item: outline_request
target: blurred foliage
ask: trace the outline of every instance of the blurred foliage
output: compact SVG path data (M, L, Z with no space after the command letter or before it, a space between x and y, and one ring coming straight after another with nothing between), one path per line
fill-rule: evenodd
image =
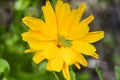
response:
M76 76L73 70L71 70L70 73L71 80L76 80Z
M7 77L9 70L10 72L10 67L7 61L3 59L0 58L0 80L5 80Z
M47 61L44 61L39 64L34 64L32 60L32 55L33 57L34 53L28 54L24 54L24 50L27 49L28 49L28 47L27 43L22 41L21 34L26 31L28 30L28 29L21 21L24 16L31 16L43 19L43 16L41 10L41 6L45 4L45 0L0 0L0 80L56 80L56 76L58 76L59 80L65 80L62 73L55 73L47 71L46 68ZM117 64L118 65L120 65L120 57L119 40L118 42L116 41L120 39L117 37L116 39L116 32L119 30L118 27L111 27L109 28L104 26L109 26L110 24L109 21L110 19L106 19L106 17L110 17L105 15L109 13L108 11L108 13L101 10L99 11L101 12L97 12L94 14L99 16L100 13L100 18L104 18L99 22L105 22L103 23L105 24L100 23L105 31L105 39L103 40L103 44L102 44L104 49L103 49L105 54L103 55L104 63L107 63L108 67L106 68L110 68L110 69L113 73L113 66ZM104 80L101 72L99 68L97 66L96 69L97 72L95 72L95 69L87 68L84 69L84 68L78 71L77 69L72 66L70 69L71 80L99 80L98 75L100 78L100 80ZM117 78L117 80L119 80L120 68L116 66L115 69L115 74ZM98 4L100 2L104 2L110 4L114 3L113 2L113 0L98 0ZM53 7L55 7L56 0L50 0ZM63 0L66 2L72 2L72 0ZM109 25L103 25L108 23L107 22L109 23L109 24ZM104 65L104 69L106 66L107 65ZM117 19L112 19L114 21ZM109 66L110 64L112 67L112 68ZM104 15L101 16L101 13L102 14ZM101 47L97 48L100 49ZM97 25L98 26L96 23L95 26ZM115 24L117 23L112 23ZM88 0L84 0L86 1ZM93 0L89 0L91 1ZM116 46L117 44L117 48Z
M9 27L9 30L7 30L5 29L7 28L2 25L0 25L0 57L5 59L6 60L0 59L0 80L37 80L41 79L46 80L53 80L55 79L54 74L48 71L46 71L45 66L46 66L45 63L40 63L42 64L37 65L32 62L32 58L33 54L27 54L29 55L24 54L24 50L28 48L28 47L25 42L22 41L21 37L21 33L22 33L28 30L26 26L21 22L22 17L27 16L25 15L30 16L39 17L43 16L40 14L41 12L39 8L40 0L35 0L37 1L31 0L16 0L12 6L13 13L14 19L8 27ZM10 66L10 71L8 75L7 68L9 72L9 64ZM9 2L7 1L6 1L7 3ZM47 74L47 78L46 76Z
M105 80L101 71L98 67L97 64L95 68L95 69L98 75L100 80Z
M115 66L115 72L116 80L120 80L120 67L119 66Z

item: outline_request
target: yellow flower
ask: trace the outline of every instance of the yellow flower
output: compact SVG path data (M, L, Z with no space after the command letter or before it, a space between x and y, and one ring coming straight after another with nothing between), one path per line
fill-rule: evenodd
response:
M69 69L69 65L70 65L74 64L79 70L80 68L80 64L84 66L87 66L88 64L84 57L82 56L84 55L82 54L91 56L95 58L98 58L98 54L96 54L96 49L91 43L95 42L103 38L104 37L104 33L103 31L99 31L89 32L89 28L88 24L95 18L93 17L95 16L91 15L87 18L83 20L81 20L82 15L86 7L84 3L77 9L70 10L70 7L68 3L63 3L63 1L59 0L57 2L55 7L55 11L52 7L49 1L47 0L46 3L46 5L42 7L43 15L44 13L44 20L39 19L28 16L23 18L22 20L24 24L26 24L30 29L29 31L22 34L22 37L24 41L28 42L30 49L26 50L25 53L30 52L36 52L35 57L34 55L33 60L35 63L39 63L45 59L48 61L47 68L46 66L47 70L48 70L60 72L62 69L63 74L66 79L66 80L70 80Z

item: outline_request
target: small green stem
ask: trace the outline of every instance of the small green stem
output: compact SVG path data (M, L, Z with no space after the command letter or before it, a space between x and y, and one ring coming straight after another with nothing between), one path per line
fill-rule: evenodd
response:
M54 75L56 79L56 80L60 80L55 72L52 72Z
M95 69L97 73L99 78L101 79L99 80L105 80L102 74L101 69L100 71L97 65L96 65Z

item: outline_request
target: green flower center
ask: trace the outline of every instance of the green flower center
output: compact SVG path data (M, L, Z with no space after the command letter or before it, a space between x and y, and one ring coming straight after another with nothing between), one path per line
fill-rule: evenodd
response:
M72 46L72 44L70 40L68 40L63 37L58 37L58 41L56 42L58 42L57 46L60 47L68 47Z

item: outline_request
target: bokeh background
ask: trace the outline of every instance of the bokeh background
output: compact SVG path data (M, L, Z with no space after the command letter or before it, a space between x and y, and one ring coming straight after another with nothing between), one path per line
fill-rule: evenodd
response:
M54 74L50 72L45 70L46 62L46 61L43 62L39 64L35 64L32 60L32 55L33 57L34 53L26 54L24 54L24 50L28 48L28 46L26 42L22 41L21 37L21 33L22 33L28 30L28 28L22 23L21 19L25 16L31 16L43 19L43 15L41 10L41 6L45 5L45 0L0 0L0 80L55 80ZM83 18L85 18L92 14L95 16L95 20L90 24L91 31L100 30L104 30L105 32L105 38L99 42L97 42L94 44L97 48L97 53L99 53L100 57L98 60L94 59L90 57L86 57L89 63L88 67L82 67L81 71L77 69L73 66L72 66L74 71L76 75L77 80L100 80L97 73L95 69L96 64L104 77L105 80L115 80L115 72L114 68L116 65L120 66L120 0L64 0L64 2L66 2L70 3L71 9L73 8L77 8L83 1L87 6L87 8L84 13ZM54 8L56 1L56 0L50 0ZM61 73L56 73L58 74L60 79L63 80L62 75Z

